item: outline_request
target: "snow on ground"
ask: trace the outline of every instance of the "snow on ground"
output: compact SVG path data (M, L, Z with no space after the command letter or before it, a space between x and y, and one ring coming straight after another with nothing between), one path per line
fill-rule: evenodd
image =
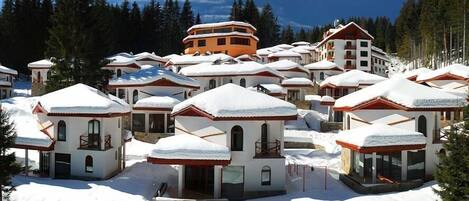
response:
M340 153L341 148L337 145L335 141L337 136L337 133L323 133L311 130L285 130L284 133L284 141L287 142L294 142L309 143L322 146L327 153L335 154Z

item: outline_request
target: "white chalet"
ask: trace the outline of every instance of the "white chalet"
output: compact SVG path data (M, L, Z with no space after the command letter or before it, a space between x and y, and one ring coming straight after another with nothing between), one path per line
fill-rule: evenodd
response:
M133 55L126 53L120 53L107 58L106 59L110 61L110 62L100 69L109 70L113 72L113 78L119 77L125 74L137 71L141 69L141 65L138 63Z
M440 112L457 110L465 104L465 99L452 94L416 83L401 77L396 77L378 83L338 99L335 103L334 110L344 112L343 119L343 135L337 139L337 143L342 146L342 169L346 173L339 178L355 190L362 193L374 193L390 191L406 190L421 185L424 179L431 178L439 161L436 153L445 153L442 144L445 138L440 131ZM380 186L382 184L388 187Z
M31 71L31 82L32 84L31 95L35 96L40 95L42 95L45 91L45 86L48 79L50 75L50 69L54 64L48 59L45 59L33 62L32 62L28 64L28 67Z
M45 148L18 143L19 148L42 150L40 164L44 172L55 178L81 178L104 179L108 178L121 171L124 166L124 143L127 138L126 133L122 128L122 116L130 114L130 108L128 104L114 96L105 94L94 88L81 84L77 84L39 97L33 109L33 114L37 114L37 121L40 125L39 130L47 135L53 140L52 144Z
M203 63L183 68L179 73L183 75L197 80L201 86L201 90L195 92L196 94L204 92L228 83L233 83L243 87L250 87L262 84L280 84L284 78L281 73L260 63L254 62L246 62L231 60L230 61L209 63Z
M216 53L218 54L210 54L202 55L198 54L192 55L172 55L169 59L169 61L164 65L169 68L175 72L179 72L182 68L193 65L204 63L212 63L216 61L224 61L233 59L234 58L226 54L220 53Z
M469 67L461 64L455 64L435 70L424 73L419 74L415 80L419 83L424 83L434 88L440 89L448 92L456 94L469 99Z
M152 163L178 165L178 197L187 198L198 194L216 198L235 198L240 199L285 193L285 162L283 144L284 121L296 119L297 115L296 107L292 104L278 99L265 94L249 90L234 84L227 84L198 95L180 103L174 107L172 114L175 118L175 136L164 138L158 141L147 160Z
M340 67L336 64L332 62L326 60L322 60L322 61L317 62L306 65L304 67L309 70L310 74L310 79L314 82L319 84L327 78L331 76L337 75L343 73L344 69Z
M0 65L0 99L4 99L7 98L12 97L13 89L13 80L18 74L18 72L17 71L7 67Z

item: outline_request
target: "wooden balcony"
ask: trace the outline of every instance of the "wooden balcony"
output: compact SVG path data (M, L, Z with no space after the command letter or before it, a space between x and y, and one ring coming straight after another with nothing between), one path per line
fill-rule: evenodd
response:
M281 158L281 144L279 140L275 140L275 142L265 142L257 141L255 144L255 158Z
M325 58L329 61L333 61L334 60L334 56L328 56Z
M111 135L108 135L110 134L104 136L104 149L101 148L101 139L99 135L95 136L91 136L87 134L82 134L84 135L80 135L79 140L80 138L80 145L79 149L94 150L100 151L104 151L112 148L111 141Z
M356 69L356 65L351 64L349 65L345 64L347 65L344 65L344 68L347 69Z
M329 50L334 50L335 48L335 47L331 45L327 45L326 48L329 52Z
M356 55L346 55L345 54L344 59L356 59Z
M344 49L347 50L355 50L356 48L356 46L352 45L345 45Z

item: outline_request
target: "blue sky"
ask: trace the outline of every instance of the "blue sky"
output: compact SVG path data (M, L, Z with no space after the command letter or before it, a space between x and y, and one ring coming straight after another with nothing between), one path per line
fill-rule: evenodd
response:
M282 25L290 24L297 27L305 27L332 23L334 19L355 16L375 17L378 16L387 16L394 20L397 16L404 0L255 0L257 6L261 7L267 2L271 4L274 9L274 13L279 17L279 20ZM227 20L233 0L191 0L194 10L200 13L204 22L214 22ZM141 6L149 0L136 0ZM122 0L108 0L113 3L124 1ZM185 0L178 0L181 3ZM135 0L129 0L131 3ZM161 2L165 0L157 0Z

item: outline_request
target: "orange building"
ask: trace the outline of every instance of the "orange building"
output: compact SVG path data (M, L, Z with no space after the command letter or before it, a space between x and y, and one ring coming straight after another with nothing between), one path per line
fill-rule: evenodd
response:
M185 46L185 54L193 54L197 52L202 53L208 52L215 53L224 53L233 57L237 57L244 54L251 55L256 54L258 38L254 35L256 31L255 27L248 23L236 21L228 21L230 22L211 23L195 25L191 27L187 30L188 36L183 39L183 42Z

